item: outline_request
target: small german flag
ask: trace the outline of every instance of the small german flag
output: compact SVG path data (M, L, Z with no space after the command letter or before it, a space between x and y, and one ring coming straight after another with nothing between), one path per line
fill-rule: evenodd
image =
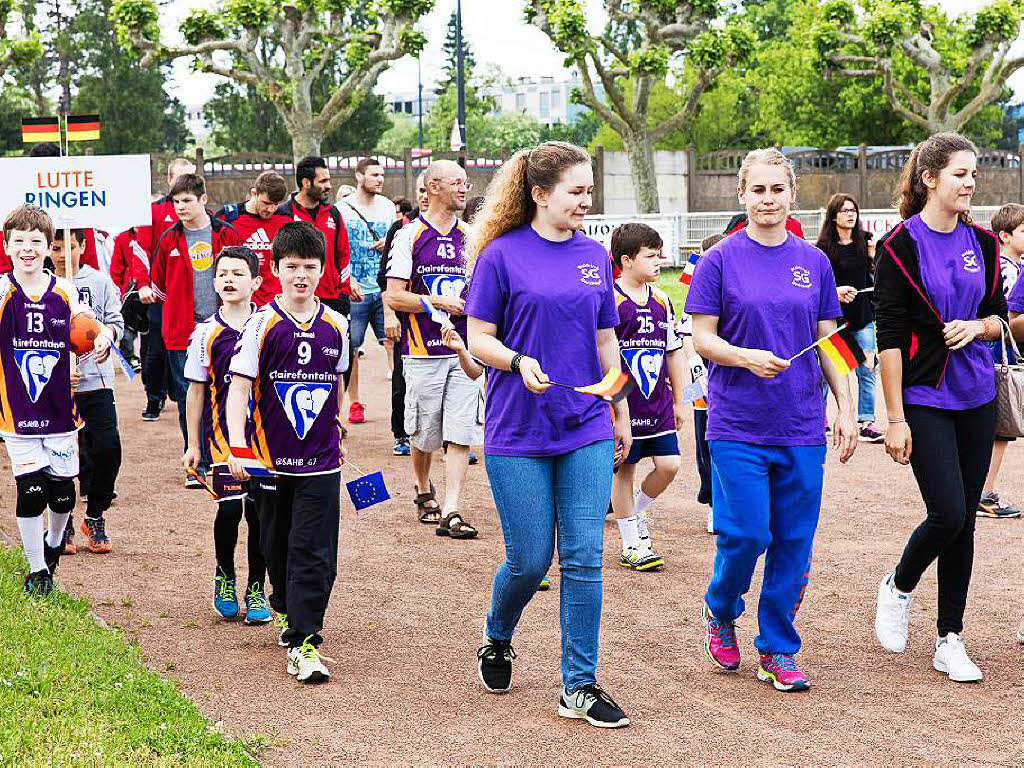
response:
M98 140L100 137L100 128L99 115L94 114L92 115L67 116L66 120L67 142L78 141Z
M58 118L54 117L36 117L22 118L22 141L25 143L60 142L60 128Z
M820 349L833 364L842 376L846 376L866 361L865 354L851 334L844 334L841 329L819 342Z

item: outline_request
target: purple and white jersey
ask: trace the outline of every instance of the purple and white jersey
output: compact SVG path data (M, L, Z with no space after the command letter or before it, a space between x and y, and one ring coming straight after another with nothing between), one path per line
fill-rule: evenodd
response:
M205 384L203 414L203 427L212 458L215 463L227 462L230 452L229 448L227 422L227 397L230 381L230 367L241 333L223 320L219 309L212 317L196 326L190 339L184 371L186 381Z
M253 379L252 416L247 437L250 447L267 468L284 475L309 475L335 472L340 469L341 426L338 417L338 377L348 367L348 322L343 316L322 304L309 322L299 323L280 307L276 298L251 316L245 325L229 373Z
M463 295L468 273L465 255L465 241L470 231L468 225L457 219L448 234L443 234L421 215L401 229L392 241L386 277L409 281L409 290L414 294L439 297L458 298ZM425 313L398 313L402 328L401 355L415 357L454 357L458 354L442 343L441 326ZM453 323L462 338L466 339L466 316L452 316Z
M36 437L66 435L76 431L83 425L74 408L70 377L70 319L77 313L90 311L80 301L78 291L69 281L46 272L48 287L37 297L28 295L11 272L0 277L0 434Z
M646 304L638 305L616 283L615 292L619 321L616 330L624 370L632 376L636 384L628 399L632 434L635 439L649 438L675 432L673 393L668 381L666 362L666 354L682 348L682 341L676 334L673 307L667 295L654 286L649 286Z

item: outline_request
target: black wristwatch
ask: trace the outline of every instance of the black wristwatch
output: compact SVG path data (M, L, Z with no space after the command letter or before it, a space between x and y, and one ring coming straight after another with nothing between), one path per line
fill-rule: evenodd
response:
M524 357L523 353L516 353L513 357L510 363L510 371L519 374L521 362Z

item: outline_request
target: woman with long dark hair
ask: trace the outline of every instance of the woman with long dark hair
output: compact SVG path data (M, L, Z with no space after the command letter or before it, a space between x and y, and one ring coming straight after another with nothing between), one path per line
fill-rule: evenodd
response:
M875 327L869 292L862 292L873 285L873 268L874 246L869 234L860 227L858 204L852 194L836 193L828 202L822 227L816 245L828 256L834 274L847 332L854 337L868 359L856 369L858 384L858 440L869 442L881 442L885 437L875 424Z
M989 464L995 429L995 378L991 354L984 341L1000 339L1000 318L1006 320L1007 307L1002 288L998 243L993 233L971 224L969 213L977 176L977 151L973 143L957 133L939 133L917 145L904 168L895 200L904 221L881 239L878 250L874 303L882 383L889 423L885 441L887 451L896 462L911 465L925 504L927 517L912 534L897 565L879 584L875 632L884 648L898 654L905 649L912 594L926 569L937 560L938 596L937 629L933 667L958 682L981 681L982 673L969 657L960 636L973 563L976 512Z

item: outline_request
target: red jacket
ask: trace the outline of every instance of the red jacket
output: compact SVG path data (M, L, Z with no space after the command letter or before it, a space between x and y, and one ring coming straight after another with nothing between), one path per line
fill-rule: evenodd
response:
M144 269L148 274L149 257L140 243L137 228L132 228L119 234L114 240L114 244L110 267L110 277L123 295L139 267L133 263L137 260L143 261L145 265Z
M244 209L244 204L224 206L215 217L229 223L238 234L239 244L251 248L260 258L260 267L261 285L253 295L252 300L258 306L263 306L281 292L280 280L272 272L272 242L277 233L283 225L293 220L289 217L276 212L268 221L257 215L249 213Z
M99 267L95 237L95 231L90 228L84 228L83 232L85 236L85 248L80 260L81 265L88 265L99 271ZM6 253L4 245L4 240L0 236L0 273L5 273L11 271L13 267L11 260Z
M747 217L745 213L739 214L732 219L727 226L724 235L728 236L746 227L747 225ZM806 239L800 221L789 215L786 220L785 229L802 239Z
M163 302L162 332L167 350L186 350L195 324L194 320L192 266L188 253L183 224L179 221L160 238L151 267L152 287L159 301ZM240 243L237 234L231 226L218 219L211 219L211 260L215 260L222 248Z
M347 231L340 213L335 206L320 204L311 215L295 198L296 192L278 208L278 213L285 215L295 221L304 221L312 224L324 235L326 242L326 256L324 272L316 292L317 297L325 299L336 299L340 295L350 296L350 252Z
M167 195L151 204L151 224L135 228L137 239L144 252L149 256L145 259L134 259L129 262L131 279L140 287L150 285L150 267L156 251L156 247L164 233L179 221L173 203Z

